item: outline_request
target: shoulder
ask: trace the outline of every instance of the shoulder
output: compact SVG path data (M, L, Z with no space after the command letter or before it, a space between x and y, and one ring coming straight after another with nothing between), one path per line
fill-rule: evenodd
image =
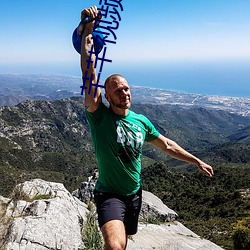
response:
M130 110L130 116L135 119L139 120L143 122L148 123L148 122L151 123L149 119L145 116L143 114L139 114L134 112Z
M86 109L85 108L85 112L86 116L89 121L100 122L103 118L108 116L107 114L109 113L109 109L101 102L98 107L94 112L91 112Z
M154 127L153 123L148 119L145 115L136 113L132 111L130 111L130 113L129 118L130 122L134 123L141 124L142 127L149 131L151 131Z
M94 111L92 112L88 110L85 108L85 112L88 114L93 114L93 115L97 113L101 112L105 111L103 112L107 111L107 113L109 109L107 107L102 101L98 106L98 108Z

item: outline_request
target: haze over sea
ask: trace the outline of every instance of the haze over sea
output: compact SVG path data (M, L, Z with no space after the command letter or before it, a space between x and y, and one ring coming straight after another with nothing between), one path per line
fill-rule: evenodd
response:
M162 89L184 93L188 93L206 95L222 96L235 97L250 98L250 62L233 62L189 63L158 63L156 66L152 61L152 64L145 64L139 63L134 65L127 63L119 63L113 62L113 63L105 65L104 70L101 75L101 81L104 81L109 74L118 73L124 75L131 85ZM77 62L70 65L25 65L17 67L12 72L11 68L0 69L0 73L15 73L34 74L69 75L81 78L81 73Z
M186 63L166 64L162 63L160 66L148 65L138 65L134 68L130 66L122 66L118 67L118 72L126 76L130 83L134 85L144 86L163 89L180 92L207 95L238 97L250 98L250 63L216 63L194 63L184 64Z

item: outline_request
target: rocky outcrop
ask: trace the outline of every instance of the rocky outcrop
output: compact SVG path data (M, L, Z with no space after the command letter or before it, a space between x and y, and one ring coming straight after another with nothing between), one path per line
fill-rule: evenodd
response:
M70 194L62 184L49 182L39 179L35 179L18 185L14 188L11 199L5 198L0 196L0 250L7 250L72 250L89 249L84 247L82 236L89 211L86 204ZM150 249L162 249L183 250L200 249L218 250L223 249L218 246L206 240L202 239L191 231L175 220L177 218L177 214L162 203L160 199L148 192L143 191L143 202L141 219L147 222L140 222L138 233L129 239L127 250ZM153 216L166 223L154 224L150 224L147 218ZM85 184L93 183L93 179L90 178Z
M76 190L72 192L72 195L76 197L80 200L85 203L88 203L89 201L93 201L94 195L94 191L95 185L99 175L98 170L96 169L93 174L92 176L88 177L88 180L84 182L81 183L80 187Z
M178 216L176 212L166 206L158 197L151 193L146 191L143 191L142 200L142 206L140 214L140 219L148 220L146 219L149 218L157 218L158 221L163 222L169 222L174 221L176 220Z
M128 245L127 250L150 250L154 249L163 250L223 250L222 248L211 242L207 240L201 238L188 229L179 222L175 221L176 222L166 223L161 225L149 224L145 224L139 223L139 229L137 234L133 236L131 240L128 241Z
M158 221L163 222L172 221L176 220L178 216L176 212L166 206L158 197L151 193L143 190L142 199L142 205L140 215L140 220L147 221L148 219L152 219L154 218ZM88 202L93 200L94 195L93 193L96 181L97 181L98 176L98 172L99 171L95 170L93 176L88 177L88 181L81 183L81 186L71 194L76 197L82 201L83 202L88 203Z
M86 214L88 211L86 205L75 198L68 192L62 184L48 182L38 179L36 179L31 181L20 184L16 186L13 192L13 199L9 200L2 200L2 207L5 206L5 215L1 218L10 222L6 224L7 228L2 228L2 233L5 237L0 244L2 250L29 250L63 249L67 250L84 249L81 234L82 228L86 219Z

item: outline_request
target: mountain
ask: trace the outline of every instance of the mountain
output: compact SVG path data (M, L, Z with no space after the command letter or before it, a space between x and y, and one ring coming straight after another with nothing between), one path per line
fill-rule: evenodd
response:
M80 95L80 89L81 79L79 78L59 75L55 75L17 74L0 74L0 106L12 106L26 100L54 100L66 98L71 97L76 95Z
M211 149L212 153L211 152L210 156L214 161L219 162L221 163L226 162L229 164L235 163L246 164L250 164L250 127L248 126L244 128L243 128L227 137L229 141L221 145L215 147Z
M50 181L59 181L65 184L67 188L71 190L75 188L83 178L97 166L90 137L90 133L83 106L83 98L79 97L73 97L68 99L53 101L33 101L29 100L12 107L0 107L0 170L3 177L0 181L2 193L7 194L18 181L24 178L49 178ZM147 116L161 133L176 141L191 152L197 155L201 155L208 151L212 147L219 146L225 143L230 142L229 137L237 131L247 128L250 124L250 117L246 117L229 113L224 111L208 110L201 108L194 108L190 109L143 104L135 104L132 109ZM182 163L174 162L161 152L148 144L146 144L143 151L145 156L143 159L145 166L161 160L168 162L170 166L182 165Z
M221 110L207 109L199 107L192 107L188 109L183 107L175 107L167 105L133 105L133 109L137 112L145 114L153 123L159 132L171 139L175 141L180 145L193 154L211 163L224 160L225 162L233 157L231 156L228 158L219 156L225 153L226 144L230 145L230 149L228 152L232 153L234 159L242 159L243 162L246 162L247 152L250 150L244 151L240 151L237 143L231 141L230 136L239 133L245 133L249 123L249 117L245 117ZM187 163L179 162L174 159L170 158L159 150L150 145L146 144L144 148L144 155L150 158L167 163L167 165L179 170L194 171L195 167ZM249 144L241 142L241 148L249 148Z
M180 216L181 222L203 237L217 243L225 249L233 250L232 233L234 223L248 216L249 206L249 199L240 194L249 192L250 174L250 115L249 111L250 99L223 97L216 97L179 93L163 90L132 86L132 110L147 116L162 134L172 139L189 151L212 165L215 171L215 177L211 179L206 178L197 171L196 167L190 165L171 158L149 144L144 144L142 162L143 162L142 177L144 188L158 195L166 204L175 209ZM81 78L62 76L24 75L0 75L0 195L9 196L14 186L18 183L36 178L41 178L47 181L63 183L69 191L73 191L93 172L97 165L91 141L89 128L84 111L83 99L80 95Z
M143 168L142 179L146 189L157 194L166 204L170 203L172 207L180 213L183 223L203 237L210 239L221 246L228 246L224 249L232 249L232 242L229 238L232 231L232 224L247 214L247 200L242 198L238 190L249 188L249 148L248 133L250 125L250 117L232 113L226 111L193 106L189 108L177 105L153 104L143 104L133 104L132 109L147 116L161 133L176 141L182 146L214 166L216 176L211 180L193 172L194 168L187 164L170 158L148 144L144 146ZM28 100L17 105L0 107L0 194L5 196L9 195L15 185L26 180L37 178L63 183L69 191L73 191L92 173L97 166L91 141L89 128L84 111L83 97L72 97L67 99L51 101L44 100L40 101Z
M249 121L249 117L244 117L221 110L207 109L200 107L190 107L189 109L181 107L177 107L169 105L144 105L138 104L131 107L136 112L144 114L153 122L161 133L175 140L178 139L180 143L186 146L195 145L200 146L217 143L217 144L228 140L227 136L245 127ZM197 141L190 141L194 139Z
M0 107L0 166L1 176L5 176L1 180L1 190L2 194L6 194L7 190L11 190L14 184L23 178L39 177L48 178L52 181L57 180L66 183L67 187L75 188L76 182L79 183L89 171L96 167L96 161L93 154L92 145L85 115L83 109L82 98L51 102L45 101L27 101L16 106L12 107Z
M228 138L231 142L246 143L250 144L250 126L247 127L242 129L234 134L230 135Z

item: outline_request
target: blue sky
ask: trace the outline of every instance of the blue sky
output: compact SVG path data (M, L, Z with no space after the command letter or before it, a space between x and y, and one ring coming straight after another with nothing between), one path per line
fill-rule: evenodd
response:
M140 80L147 85L154 84L154 73L149 81L147 72L156 70L157 75L164 73L164 68L181 67L193 65L221 65L225 68L227 64L249 66L250 62L250 0L244 0L134 0L122 0L124 10L121 14L121 21L116 32L117 38L117 44L108 44L107 57L113 60L112 64L104 65L103 77L112 72L124 72L128 74L131 81L135 83ZM72 47L71 40L72 32L79 22L81 9L94 5L99 6L99 1L61 0L0 0L0 73L50 73L76 75L80 75L79 62L79 56Z

